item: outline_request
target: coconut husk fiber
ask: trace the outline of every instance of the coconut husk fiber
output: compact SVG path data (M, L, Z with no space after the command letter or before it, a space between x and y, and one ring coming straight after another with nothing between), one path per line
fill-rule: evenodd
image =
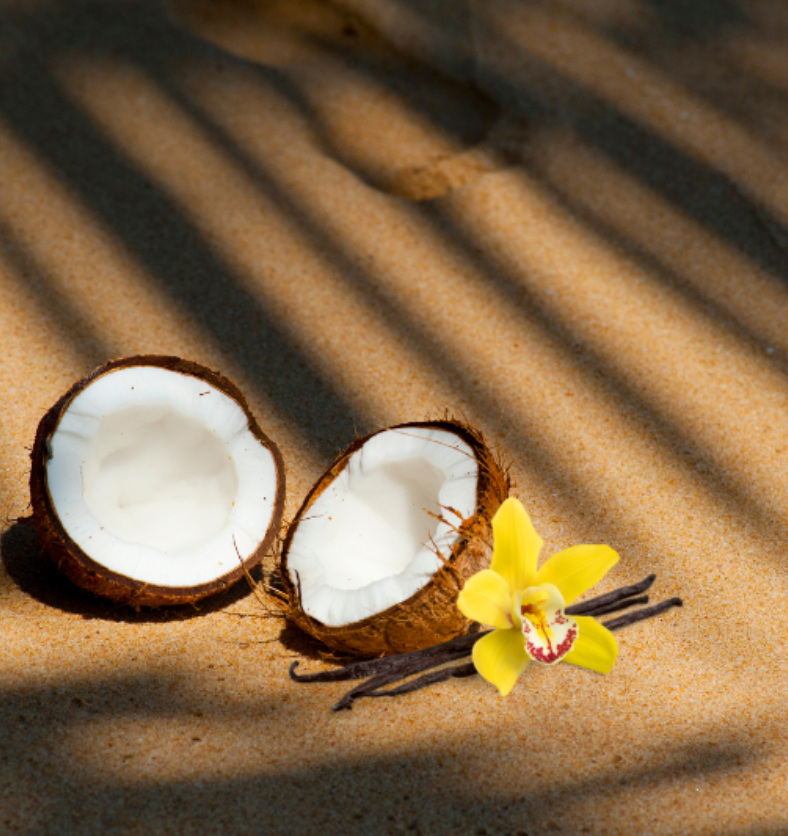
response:
M38 427L31 455L30 499L33 510L33 521L37 528L44 554L77 586L122 604L129 604L135 607L190 604L227 589L263 560L278 537L285 497L284 464L277 446L258 425L239 389L224 376L200 365L177 357L157 356L135 356L108 362L72 386L45 414ZM270 453L276 476L272 519L263 539L249 556L234 567L210 581L197 585L177 587L156 586L109 570L80 548L67 531L58 515L48 487L46 465L50 457L50 442L63 416L76 397L100 377L123 369L153 367L199 379L235 402L245 415L250 430L259 443Z
M411 428L435 429L453 434L471 449L478 471L474 514L457 524L457 540L449 555L441 555L443 563L428 582L409 598L391 607L347 625L331 626L324 624L308 613L299 583L293 580L288 560L292 540L299 523L308 517L315 502L348 465L350 460L376 433L356 440L340 455L317 481L289 526L281 548L281 556L276 565L276 578L281 584L286 597L283 610L288 619L337 653L366 657L389 655L423 649L468 632L472 624L456 607L457 597L465 581L474 574L490 566L493 548L492 517L509 494L510 482L505 465L498 461L478 431L454 419L403 424L389 429L406 432ZM271 597L274 606L283 599L274 593Z
M712 0L708 2L451 0L161 2L150 0L4 0L0 4L0 485L1 519L0 830L7 833L428 834L663 834L772 836L788 829L785 636L787 632L788 446L786 10L778 0ZM545 542L543 556L578 543L610 543L622 560L589 596L656 574L654 601L679 595L685 607L621 631L619 662L606 678L564 665L529 668L505 700L478 677L455 679L399 698L360 701L351 712L329 712L346 686L291 683L286 669L328 670L319 645L264 611L242 583L193 606L139 613L80 591L49 566L29 517L29 457L40 418L74 382L115 356L178 355L235 380L262 428L280 447L287 471L285 517L291 520L326 467L359 435L449 412L464 415L511 463L514 486Z

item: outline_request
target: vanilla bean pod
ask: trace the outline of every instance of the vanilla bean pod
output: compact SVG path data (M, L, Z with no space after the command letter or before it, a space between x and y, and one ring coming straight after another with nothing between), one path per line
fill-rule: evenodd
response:
M289 675L292 680L300 682L329 682L361 679L372 675L402 671L403 677L467 655L477 640L488 631L460 636L440 644L421 650L390 656L350 663L342 668L308 674L296 674L295 669L300 663L296 661L290 666Z
M390 689L384 689L383 686L403 678L398 675L379 675L357 687L347 694L330 709L333 711L352 708L353 701L361 697L375 697L396 696L407 693L453 678L469 677L477 672L473 662L444 668L428 673Z
M337 711L344 709L351 709L354 701L360 697L366 695L369 691L386 686L403 678L403 674L399 671L378 673L363 683L355 687L341 698L330 710Z
M586 614L597 617L619 611L637 605L646 605L649 601L649 595L643 595L615 602L609 603L600 607L596 607Z
M407 660L407 666L400 664L390 664L400 661L400 657L383 657L390 663L388 667L381 670L369 679L351 690L331 710L339 710L345 708L350 708L355 700L371 691L413 675L454 661L469 655L472 647L468 647L429 656L424 654Z
M644 608L635 612L625 614L615 619L601 623L609 630L614 631L646 619L654 617L674 607L679 607L683 606L682 599L675 597L661 602L650 607Z
M471 662L431 672L394 688L385 690L365 691L362 696L367 697L381 697L402 695L452 678L463 678L471 676L477 673L474 663Z
M652 586L656 578L656 574L651 574L642 581L636 584L625 586L578 604L574 604L566 608L565 612L569 615L593 615L591 611L599 608L645 592Z

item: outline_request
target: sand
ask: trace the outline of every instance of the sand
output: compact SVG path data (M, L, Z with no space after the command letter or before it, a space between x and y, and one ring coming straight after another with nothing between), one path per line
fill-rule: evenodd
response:
M788 832L786 537L788 522L788 10L779 1L542 0L176 0L1 0L0 10L0 517L5 521L0 578L0 832L32 834L576 834L714 834L758 836ZM325 668L312 643L262 612L243 585L194 609L137 613L81 593L48 566L29 521L28 454L39 418L73 382L109 358L139 353L176 353L233 377L287 462L287 515L292 516L320 472L359 433L452 411L476 423L512 462L517 489L550 553L577 543L609 542L622 556L599 592L657 573L654 598L682 595L686 607L619 633L620 661L606 678L564 665L529 669L506 700L477 677L395 699L361 701L350 712L330 713L344 686L291 684L286 667Z

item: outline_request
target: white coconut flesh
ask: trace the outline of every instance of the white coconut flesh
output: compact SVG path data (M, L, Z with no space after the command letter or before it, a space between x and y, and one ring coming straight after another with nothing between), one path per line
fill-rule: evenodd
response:
M472 448L458 436L445 430L411 427L388 430L375 435L351 456L345 468L321 494L299 522L288 551L287 564L290 578L300 593L302 610L327 626L340 626L357 622L408 599L427 584L444 563L436 551L448 560L459 536L455 528L475 513L478 467ZM444 518L441 522L427 512Z
M99 377L70 403L50 440L47 485L58 518L71 538L90 558L112 572L156 586L188 588L211 582L236 568L258 548L272 521L277 490L277 474L273 454L251 433L245 413L234 400L201 379L156 367L141 366L122 369Z

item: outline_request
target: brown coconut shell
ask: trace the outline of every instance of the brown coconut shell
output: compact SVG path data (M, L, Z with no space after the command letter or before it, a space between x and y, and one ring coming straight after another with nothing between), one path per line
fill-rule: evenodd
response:
M190 604L226 589L262 560L279 533L285 498L285 476L283 459L277 446L261 429L251 412L243 394L233 382L219 373L198 364L172 356L144 355L110 361L76 383L44 416L39 424L31 456L30 488L34 519L47 555L61 572L79 587L121 603L149 607ZM111 571L94 560L73 541L58 518L47 485L47 467L49 443L69 405L85 389L100 377L125 368L150 366L201 379L236 402L247 418L250 431L273 456L277 477L277 483L273 517L265 537L253 554L231 571L210 582L190 587L171 587L151 585Z
M458 594L467 578L490 565L493 545L491 518L509 494L511 486L508 470L487 446L481 432L463 423L451 419L403 424L388 429L426 428L446 430L455 434L469 445L477 457L478 477L475 514L459 525L460 536L450 555L429 583L408 599L381 612L354 623L340 626L328 626L304 612L299 589L290 577L287 566L289 548L298 525L321 494L346 467L352 455L378 432L356 440L339 456L313 487L289 528L282 546L279 569L287 600L285 604L286 617L334 651L355 656L376 657L422 649L468 632L471 622L456 607Z

